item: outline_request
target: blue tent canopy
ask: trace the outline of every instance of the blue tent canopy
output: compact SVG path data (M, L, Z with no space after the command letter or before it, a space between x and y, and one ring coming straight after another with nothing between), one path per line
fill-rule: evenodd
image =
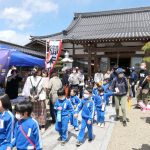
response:
M12 67L12 65L17 66L23 66L30 67L37 66L44 67L45 65L45 61L43 59L32 56L18 51L13 51L11 52L10 61L9 63Z
M29 55L21 52L17 49L15 49L7 45L0 44L0 50L10 51L9 52L10 55L9 66L15 65L13 66L28 67L38 66L41 67L45 67L45 63L44 59L43 59Z

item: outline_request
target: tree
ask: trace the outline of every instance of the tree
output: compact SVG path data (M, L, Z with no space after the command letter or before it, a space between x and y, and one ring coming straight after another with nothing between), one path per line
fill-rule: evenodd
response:
M143 59L145 63L146 62L148 70L150 71L150 42L147 42L142 48L143 51L144 49L145 55Z

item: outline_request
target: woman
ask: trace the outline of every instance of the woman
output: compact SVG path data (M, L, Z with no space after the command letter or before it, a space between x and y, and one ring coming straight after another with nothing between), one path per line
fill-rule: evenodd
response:
M39 68L35 67L33 69L33 75L28 77L26 81L24 86L22 95L25 96L30 97L30 99L32 103L33 107L33 111L32 116L33 117L37 120L40 126L42 132L44 132L45 131L46 119L46 88L45 80L47 75L44 71L42 74L42 78L38 73L38 69Z
M116 121L120 119L119 114L119 106L121 103L121 107L123 116L123 126L124 126L128 125L126 123L126 105L127 97L128 87L128 83L126 77L124 75L124 70L122 68L118 68L116 72L117 72L117 77L113 79L115 80L112 81L112 88L113 92L117 93L115 95L116 112Z
M18 97L18 93L19 83L20 81L21 83L22 79L23 78L19 77L17 70L13 70L12 69L11 74L12 75L7 78L6 89L6 93L9 97L10 99L14 99Z

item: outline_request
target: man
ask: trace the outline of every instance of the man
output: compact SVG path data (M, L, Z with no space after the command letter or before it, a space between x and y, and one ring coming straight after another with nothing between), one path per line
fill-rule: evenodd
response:
M80 80L79 74L76 72L76 68L75 67L70 75L68 80L70 85L71 89L76 89L77 92L78 90L78 88ZM77 93L78 95L78 92Z
M56 101L58 98L57 92L61 87L62 89L62 83L56 72L55 72L51 75L54 76L50 79L48 88L50 89L50 113L52 118L52 122L55 123L56 119L55 118L54 105Z
M146 106L148 102L149 85L149 84L147 80L147 78L149 74L149 73L146 67L146 63L144 62L142 62L140 67L141 69L139 73L139 94L137 98L138 103L140 100L143 100L145 104Z

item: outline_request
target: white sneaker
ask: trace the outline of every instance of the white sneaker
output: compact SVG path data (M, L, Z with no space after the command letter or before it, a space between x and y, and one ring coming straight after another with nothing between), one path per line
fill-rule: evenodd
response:
M101 125L101 123L98 123L97 126L100 127Z
M75 131L79 131L79 128L77 127L76 126Z
M100 127L103 128L105 127L105 123L101 123Z

